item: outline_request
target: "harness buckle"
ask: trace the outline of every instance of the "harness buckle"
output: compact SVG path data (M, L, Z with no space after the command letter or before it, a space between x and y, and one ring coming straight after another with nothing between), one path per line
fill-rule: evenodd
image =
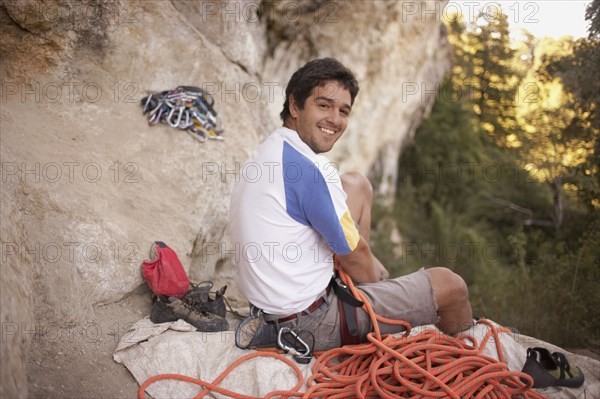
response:
M255 317L253 318L261 317L264 313L263 309L257 307L253 305L250 308L250 316Z

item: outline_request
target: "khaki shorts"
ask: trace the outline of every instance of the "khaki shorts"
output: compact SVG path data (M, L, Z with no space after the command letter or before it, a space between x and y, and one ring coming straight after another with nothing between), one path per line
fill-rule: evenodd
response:
M363 284L358 285L357 288L364 293L377 314L384 317L397 320L404 320L415 326L437 323L439 319L436 313L437 307L434 299L430 276L423 268L418 271L404 276L375 283ZM314 336L315 350L324 350L341 346L338 299L332 290L320 308L308 315L303 315L293 320L281 324L281 326L290 326L303 336L307 334ZM372 329L370 318L364 310L358 308L357 315L361 341L366 341L366 336ZM379 327L382 334L390 334L400 332L404 330L402 326L380 323Z

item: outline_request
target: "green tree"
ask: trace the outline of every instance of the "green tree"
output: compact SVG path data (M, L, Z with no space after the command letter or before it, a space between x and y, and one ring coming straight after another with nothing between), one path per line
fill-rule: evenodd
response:
M600 260L597 249L600 242L600 193L598 179L600 146L597 126L598 94L597 41L600 36L600 0L594 0L587 12L592 26L590 39L539 40L526 32L521 43L509 43L507 18L503 15L483 16L473 24L465 25L458 17L448 20L448 38L454 49L452 73L442 85L429 118L418 128L413 143L404 150L399 161L399 176L394 209L375 207L374 250L395 275L407 273L423 266L442 265L457 271L468 282L474 313L517 328L522 332L560 345L600 349L600 297L596 286L600 275Z
M453 76L453 83L461 87L468 96L473 109L479 120L479 124L497 144L505 146L510 135L515 132L517 125L515 117L514 100L520 77L511 70L511 64L514 57L514 51L509 44L508 17L495 8L491 13L483 13L474 21L466 27L459 22L456 17L451 18L448 25L449 39L455 50L455 65Z
M575 42L571 53L560 57L548 57L539 69L540 77L546 81L560 79L565 89L572 97L572 108L580 110L572 130L578 131L581 136L585 136L587 141L592 143L593 150L588 152L587 157L575 170L575 175L570 182L576 186L578 196L590 211L600 208L600 73L600 0L593 0L586 10L586 19L589 23L589 35L587 39L579 39Z
M596 41L600 40L600 0L594 0L587 6L585 18L588 21L589 25L588 31L589 35L589 39Z
M588 156L593 150L592 130L588 118L589 112L581 108L573 94L565 90L561 78L548 76L546 73L548 64L572 55L574 46L572 38L566 37L558 40L545 38L535 47L533 64L522 83L524 93L531 86L535 90L518 102L517 119L523 131L519 134L521 156L524 162L530 165L538 172L537 177L548 183L551 190L554 207L553 218L553 226L558 235L564 218L564 184L573 181L576 169L583 164Z

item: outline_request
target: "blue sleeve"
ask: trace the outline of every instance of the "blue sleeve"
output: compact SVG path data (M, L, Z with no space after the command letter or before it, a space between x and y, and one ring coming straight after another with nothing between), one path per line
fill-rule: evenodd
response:
M316 230L327 242L333 252L340 255L346 255L353 251L358 244L359 234L347 208L343 192L340 187L332 198L331 186L325 180L321 172L313 162L295 149L288 143L284 141L283 160L283 173L285 189L287 213L295 220Z

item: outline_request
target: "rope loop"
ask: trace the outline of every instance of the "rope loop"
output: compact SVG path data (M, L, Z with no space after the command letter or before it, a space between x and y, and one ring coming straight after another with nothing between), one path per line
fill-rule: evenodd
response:
M274 352L255 352L238 359L229 366L212 383L176 374L164 374L149 378L141 386L138 393L138 399L145 399L144 390L151 384L160 380L179 380L197 384L204 388L194 399L202 397L212 391L237 399L257 398L223 389L217 385L242 363L256 357L273 357L289 365L297 374L298 382L291 390L279 390L268 393L265 398L285 398L296 397L304 399L313 398L331 399L352 398L381 398L388 399L409 398L500 399L521 398L544 399L544 396L534 391L532 378L525 373L509 370L504 358L499 333L511 332L482 318L478 323L487 325L489 330L480 344L474 337L464 334L453 337L434 330L426 330L410 336L411 325L405 321L388 319L375 314L367 299L354 285L350 277L340 269L341 281L348 286L356 298L364 302L363 308L371 318L374 330L367 335L368 342L331 349L320 354L313 363L312 374L306 381L307 392L299 392L304 382L302 372L295 363L286 357ZM380 335L379 322L401 325L407 329L402 336ZM494 341L499 360L483 355L483 350L490 339Z

